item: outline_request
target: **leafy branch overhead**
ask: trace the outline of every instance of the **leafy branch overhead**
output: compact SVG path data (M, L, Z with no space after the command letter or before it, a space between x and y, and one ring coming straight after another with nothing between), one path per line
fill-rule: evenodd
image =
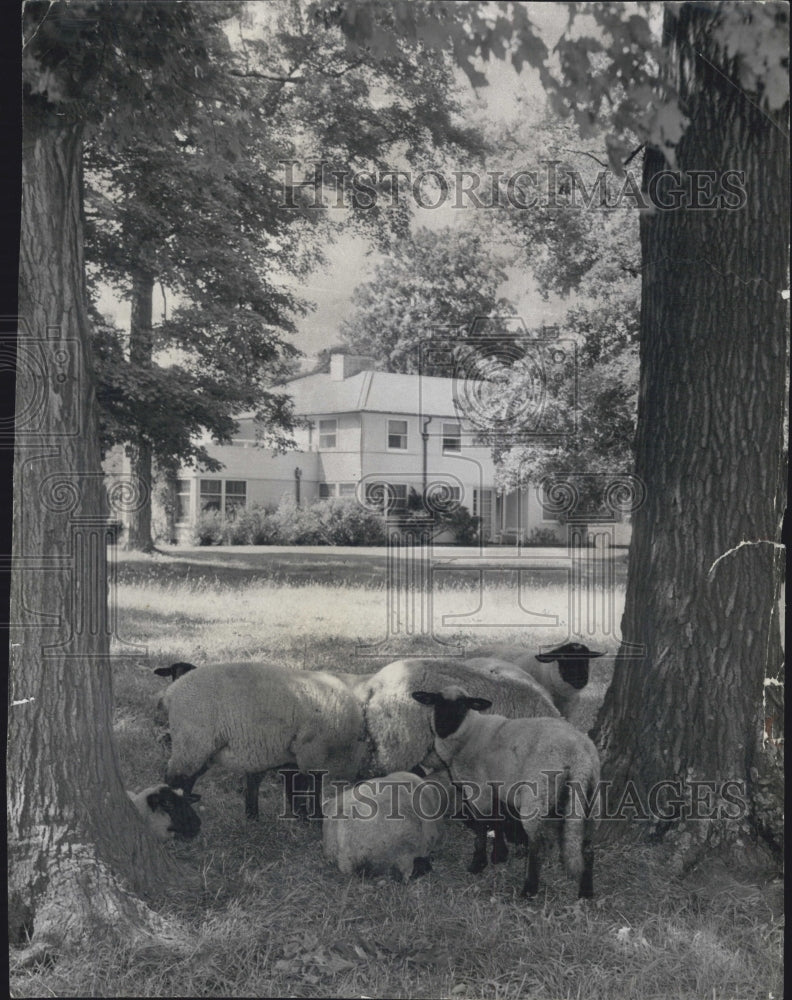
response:
M532 20L531 4L504 2L470 6L464 17L456 17L455 5L435 0L396 0L389 5L396 30L390 35L373 20L368 0L333 4L323 16L337 19L354 50L363 48L386 60L392 50L394 36L405 34L437 53L449 46L474 88L488 84L483 65L491 58L508 59L519 72L526 65L535 70L553 111L564 117L571 115L582 135L589 135L595 123L607 129L607 147L611 168L620 173L632 149L628 137L634 134L642 142L661 150L671 166L675 166L675 150L688 124L685 96L675 80L678 38L666 38L657 30L658 4L644 0L635 4L636 12L628 16L622 3L568 3L568 27L550 52ZM724 3L708 0L697 6L713 13L712 39L727 61L732 63L746 98L770 112L781 110L789 99L788 46L784 26L788 21L788 6L783 3ZM717 81L718 71L692 52L687 69L704 85L733 86L726 76ZM668 4L667 10L675 17L680 5ZM686 86L696 86L696 79L688 79Z

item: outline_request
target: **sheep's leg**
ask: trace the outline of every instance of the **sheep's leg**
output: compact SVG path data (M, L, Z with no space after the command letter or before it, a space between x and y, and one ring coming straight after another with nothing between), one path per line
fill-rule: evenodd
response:
M537 894L539 884L540 862L540 851L536 846L530 845L528 851L528 868L527 877L522 892L522 896L529 899Z
M247 772L245 775L245 814L247 819L257 820L259 816L259 790L261 782L265 772Z
M422 876L433 870L429 857L416 857L413 862L412 878L417 878Z
M579 898L592 898L594 894L593 885L593 847L589 837L584 836L582 848L582 853L584 865L579 884Z
M479 873L487 867L487 823L479 820L470 821L475 833L475 841L474 850L471 862L468 868L468 872L475 874Z
M509 851L506 841L504 825L502 821L498 821L493 824L494 834L494 840L491 855L491 860L492 864L497 864L506 862L509 856Z

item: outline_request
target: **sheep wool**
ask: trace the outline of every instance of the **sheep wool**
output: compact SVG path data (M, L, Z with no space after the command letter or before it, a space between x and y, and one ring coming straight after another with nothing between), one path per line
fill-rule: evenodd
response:
M205 666L183 675L169 686L161 697L168 714L172 749L166 772L167 783L191 789L193 781L213 762L248 775L248 816L257 815L258 782L263 771L295 765L299 771L326 771L331 778L354 779L358 774L367 750L363 716L359 702L346 684L331 674L323 672L293 671L262 663L224 663Z
M407 881L412 875L419 876L431 870L430 853L442 838L446 811L447 793L445 788L432 780L424 781L413 773L395 772L384 777L369 779L326 799L323 805L323 852L326 859L336 865L343 874L390 874L398 880Z
M580 693L589 681L589 660L604 655L580 643L567 643L557 648L541 654L533 654L522 647L511 645L497 645L477 650L478 657L495 657L507 662L531 677L546 690L561 714L568 719L572 716L580 697Z
M434 738L428 714L411 698L412 691L420 689L436 690L450 684L463 685L471 694L491 700L494 711L511 718L534 716L558 717L559 713L544 690L513 665L493 660L457 661L446 659L411 659L396 661L382 668L356 690L362 701L366 724L373 748L367 776L414 769L423 762L432 748Z

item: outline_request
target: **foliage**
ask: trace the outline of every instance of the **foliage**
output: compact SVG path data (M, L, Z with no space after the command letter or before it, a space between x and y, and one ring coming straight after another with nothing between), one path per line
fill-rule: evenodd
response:
M464 17L458 17L453 5L434 0L419 2L398 1L391 6L397 35L419 39L434 55L450 48L474 88L488 83L479 60L508 59L518 72L526 65L535 69L553 111L562 117L570 116L584 138L596 127L607 126L606 147L610 165L619 175L634 149L633 137L661 151L671 166L675 166L675 149L690 123L680 102L674 74L675 38L656 30L656 5L648 0L639 1L629 14L621 4L567 3L568 22L551 55L532 18L532 5L502 1L496 4L470 5ZM703 6L713 13L712 37L715 46L732 65L742 87L764 111L779 111L789 100L788 51L788 5L779 2L740 4L710 0ZM327 14L339 23L352 44L387 59L394 42L367 12L368 0L348 0ZM727 88L733 84L708 61L703 59L694 66L698 78L690 78L688 85ZM679 19L685 5L667 7L671 17Z
M422 352L433 340L452 341L466 334L475 320L496 313L513 314L513 306L497 295L498 288L506 278L504 254L496 254L482 232L470 227L466 229L445 229L434 231L422 228L394 245L386 261L377 266L372 280L358 287L353 294L354 314L340 326L342 337L351 351L376 358L383 370L394 372L416 372L420 369L424 375L447 374L447 351L443 351L443 362L434 360Z
M558 533L551 528L536 526L531 531L527 539L526 544L532 546L558 546Z
M326 545L375 546L385 544L385 530L382 520L379 516L363 507L355 499L332 498L312 504L312 510L318 521L320 533Z
M205 510L200 513L196 521L193 533L193 541L199 545L223 545L225 529L224 519L219 511L213 510Z
M386 63L350 53L337 26L316 27L311 4L276 4L245 12L237 4L218 7L186 23L173 43L191 60L188 80L179 57L169 79L166 60L141 103L151 114L128 113L122 72L112 75L86 149L87 206L86 247L91 279L107 281L134 301L130 364L102 368L102 400L120 400L124 419L106 422L129 440L137 436L153 444L156 457L212 468L205 451L190 444L197 418L219 443L227 441L235 412L256 410L274 448L285 446L294 423L287 398L270 390L292 370L295 351L284 338L307 305L283 284L283 276L303 276L322 259L322 248L340 229L323 208L322 172L296 180L283 165L300 163L306 152L348 178L373 164L387 171L391 151L398 147L412 163L446 147L481 148L475 132L455 124L450 57L428 64L420 60L420 47L407 39ZM176 298L176 307L149 339L135 324L135 300L150 294L155 281ZM404 217L375 208L352 216L351 221L387 241L389 229L404 227ZM147 24L124 5L106 4L117 11L119 38L134 35L138 46L148 39ZM157 362L155 350L180 351L179 364ZM98 46L104 41L105 23L101 17L88 40ZM158 5L148 4L152 24L158 24ZM152 420L152 398L164 420Z

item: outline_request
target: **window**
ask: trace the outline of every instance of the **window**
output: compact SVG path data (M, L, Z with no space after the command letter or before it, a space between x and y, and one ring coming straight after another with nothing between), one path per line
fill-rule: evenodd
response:
M366 505L383 510L387 508L387 512L406 509L407 501L407 484L397 484L381 482L367 482L365 488Z
M328 483L319 483L319 499L326 499L335 497L336 493L336 484Z
M200 482L200 507L201 511L212 510L220 511L222 507L222 480L206 480L202 479Z
M200 484L200 511L216 510L227 517L234 517L238 509L246 506L246 481L222 480L211 480L201 479Z
M356 494L356 485L353 481L352 483L343 483L339 484L339 496L344 497L354 497Z
M227 517L235 516L238 509L246 507L246 481L235 481L227 480L225 483L225 505L224 512Z
M461 452L461 425L458 423L442 423L442 452L445 454Z
M176 482L176 523L190 522L191 514L191 481L188 479L178 479Z
M388 449L407 450L407 421L392 419L388 421Z
M337 444L337 418L319 420L319 449L327 449L336 448Z
M407 504L407 484L389 484L389 510L406 510Z

